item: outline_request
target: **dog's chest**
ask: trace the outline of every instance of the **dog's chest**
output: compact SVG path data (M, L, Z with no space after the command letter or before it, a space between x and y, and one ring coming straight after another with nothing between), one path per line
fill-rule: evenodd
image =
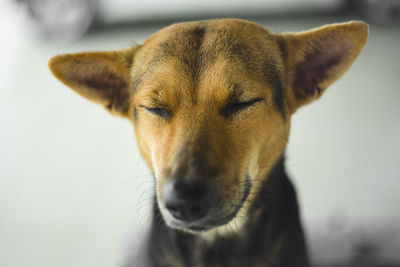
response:
M195 240L186 245L184 251L169 247L164 249L162 263L154 265L154 267L190 267L223 267L227 266L232 267L270 267L277 266L277 256L279 253L281 247L281 243L279 240L275 242L273 246L261 248L247 240L236 238L222 238L213 242L208 242L197 240Z

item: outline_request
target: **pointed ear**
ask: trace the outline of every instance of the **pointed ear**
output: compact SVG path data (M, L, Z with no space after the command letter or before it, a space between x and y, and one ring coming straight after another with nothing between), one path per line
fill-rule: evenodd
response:
M130 89L130 71L135 52L138 50L138 46L124 50L100 52L93 52L70 54L56 56L50 59L49 63L49 67L54 76L77 93L90 100L103 105L107 110L116 115L128 117L132 109L131 104L132 93Z
M291 113L295 112L297 108L310 102L320 97L327 87L339 78L351 65L361 50L366 41L368 34L368 26L361 22L347 22L349 23L333 24L308 31L294 34L290 33L285 33L281 35L283 40L286 45L287 58L286 58L288 89L286 93L287 102Z

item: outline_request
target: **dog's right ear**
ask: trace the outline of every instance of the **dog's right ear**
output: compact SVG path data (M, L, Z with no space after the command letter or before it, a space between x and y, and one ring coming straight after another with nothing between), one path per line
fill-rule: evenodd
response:
M330 85L346 72L358 55L367 40L368 32L368 26L361 22L355 21L344 23L332 24L304 32L292 34L292 33L283 34L282 44L285 48L287 59L288 87L290 88L286 92L286 97L291 114L295 112L297 108L319 98L328 86Z
M51 71L59 80L79 94L90 100L103 105L109 111L113 114L127 117L131 112L132 106L131 101L132 95L130 83L130 73L135 54L139 46L127 49L114 51L98 52L91 52L61 55L51 58L49 62L49 67Z

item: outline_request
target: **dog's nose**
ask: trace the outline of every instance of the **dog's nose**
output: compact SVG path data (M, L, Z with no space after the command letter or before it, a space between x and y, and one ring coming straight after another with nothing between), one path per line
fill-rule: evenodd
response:
M180 180L172 180L165 184L163 191L163 201L166 207L173 217L179 220L187 222L192 222L204 218L210 209L213 197L212 196L211 188L204 183L196 183Z

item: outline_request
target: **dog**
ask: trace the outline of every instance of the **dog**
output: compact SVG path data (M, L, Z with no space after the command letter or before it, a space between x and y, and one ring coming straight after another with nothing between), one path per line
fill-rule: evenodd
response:
M49 60L49 69L59 80L82 96L103 106L113 114L129 119L133 124L139 149L154 176L155 188L152 226L146 244L146 263L140 266L165 267L262 267L309 267L309 259L298 208L295 191L284 169L284 153L289 134L291 116L300 107L316 99L349 68L365 44L368 34L368 25L357 21L329 25L299 33L272 33L255 23L238 19L219 19L174 24L155 33L141 45L115 51L77 53L55 56ZM133 260L129 266L139 266Z

